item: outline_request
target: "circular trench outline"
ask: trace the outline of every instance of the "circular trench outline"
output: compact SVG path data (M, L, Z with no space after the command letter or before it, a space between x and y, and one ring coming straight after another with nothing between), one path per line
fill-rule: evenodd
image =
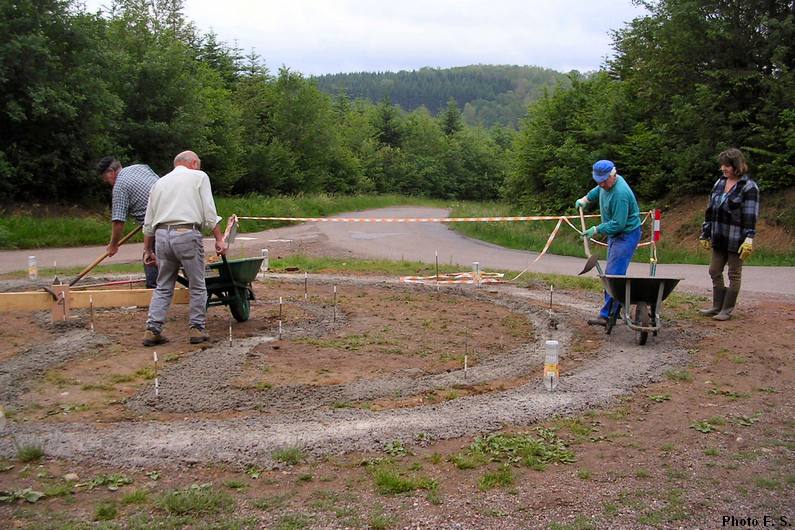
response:
M398 440L408 445L493 432L507 425L528 425L549 416L569 414L592 407L602 406L637 387L659 379L666 370L687 360L688 336L682 329L670 325L646 346L635 345L631 331L620 325L604 342L593 358L576 369L563 374L556 390L549 393L535 380L513 389L463 397L437 404L407 409L392 409L376 412L360 409L320 409L230 420L137 421L108 425L34 423L9 424L0 437L0 456L13 456L14 442L35 440L43 445L47 454L58 458L136 467L176 467L201 463L254 463L267 467L276 467L272 452L287 447L300 447L305 454L316 456L382 449L386 442ZM542 351L538 346L543 340L554 337L562 343L564 352L569 349L572 333L566 322L590 315L597 303L592 295L582 300L582 293L566 294L558 292L555 302L558 329L536 340L532 362L540 364ZM478 298L527 303L536 309L529 314L538 331L546 328L548 293L507 285L477 289L456 289ZM394 280L326 276L315 280L349 284L396 284ZM242 340L239 348L253 347L264 339L255 338ZM412 289L431 289L423 286L406 286Z

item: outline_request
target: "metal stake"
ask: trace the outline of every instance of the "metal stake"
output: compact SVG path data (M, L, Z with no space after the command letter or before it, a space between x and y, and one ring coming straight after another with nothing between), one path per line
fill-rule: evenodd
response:
M231 316L228 316L228 337L229 345L231 348L232 344L232 331Z
M308 299L308 272L305 271L304 284L304 300L307 301Z
M90 329L92 332L95 330L94 323L94 310L93 297L91 294L89 298L90 308Z

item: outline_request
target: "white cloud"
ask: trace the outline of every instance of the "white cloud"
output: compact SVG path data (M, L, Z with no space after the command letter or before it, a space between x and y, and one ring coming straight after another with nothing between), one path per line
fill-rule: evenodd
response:
M214 30L226 43L236 42L246 53L253 47L272 71L283 65L307 75L348 71L376 71L457 66L480 63L537 65L564 71L575 69L584 71L597 69L611 52L609 30L619 30L627 21L645 12L627 0L524 0L493 0L488 2L471 0L403 0L399 2L380 2L372 0L186 0L186 15L203 31ZM89 9L95 9L104 0L88 0Z

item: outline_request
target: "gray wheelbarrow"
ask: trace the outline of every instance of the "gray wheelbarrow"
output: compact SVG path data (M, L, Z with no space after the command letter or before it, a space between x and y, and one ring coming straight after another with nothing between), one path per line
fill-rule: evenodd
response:
M584 274L595 267L606 291L613 299L614 305L623 304L623 312L617 307L609 307L609 316L606 326L606 333L610 334L617 320L619 313L623 314L623 319L629 328L636 331L636 340L639 345L645 345L650 331L655 337L662 326L660 315L661 303L669 296L681 279L677 278L665 278L653 276L647 277L634 277L623 275L613 275L605 274L599 264L597 256L591 254L588 238L584 236L585 224L583 209L579 208L583 237L584 250L588 259L580 275Z
M606 291L612 296L616 303L623 303L623 318L628 327L636 332L636 342L640 345L646 345L649 332L656 336L662 325L660 314L662 302L669 296L681 279L677 278L651 277L634 277L623 275L603 275L601 278ZM610 333L616 322L619 311L611 307L610 316L606 325L606 333Z

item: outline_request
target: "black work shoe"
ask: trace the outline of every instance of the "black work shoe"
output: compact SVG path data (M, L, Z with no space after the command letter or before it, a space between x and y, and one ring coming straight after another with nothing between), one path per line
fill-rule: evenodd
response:
M599 317L592 319L588 319L586 324L590 325L606 327L608 320L605 318L600 316Z
M203 329L197 327L191 326L189 330L189 340L190 344L198 344L204 342L209 341L209 334Z
M168 342L168 339L159 332L156 332L148 328L145 333L143 341L143 345L148 347L157 345L162 344Z

